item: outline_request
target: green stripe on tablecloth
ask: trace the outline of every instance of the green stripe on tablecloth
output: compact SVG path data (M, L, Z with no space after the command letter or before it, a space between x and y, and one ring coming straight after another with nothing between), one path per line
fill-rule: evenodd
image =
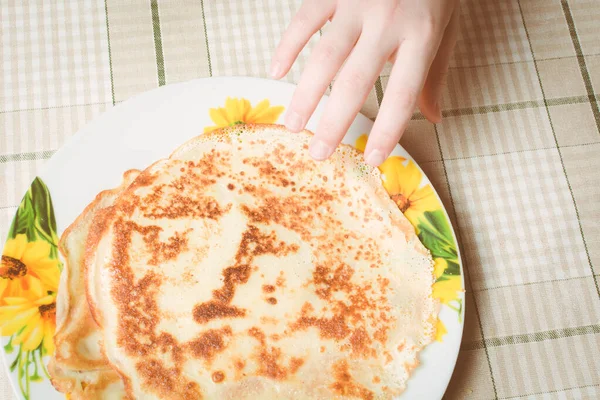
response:
M467 160L481 158L499 156L523 153L539 151L556 149L556 146L552 146L550 147L545 147L526 149L509 151L486 154L475 155L459 157L452 157L444 158L445 161ZM600 140L595 142L567 145L563 145L559 147L561 148L582 147L600 144ZM441 160L431 160L427 161L420 161L419 164L428 164L441 162ZM578 279L576 278L566 278L564 279L550 280L541 282L550 282L573 279ZM518 286L523 284L516 284L514 285L510 285L495 287L496 288ZM485 288L480 290L486 290Z
M156 56L157 68L158 82L159 86L165 85L165 72L164 57L162 43L158 5L158 0L151 0L152 21Z
M23 112L32 111L47 110L56 109L81 107L97 105L102 105L111 104L108 102L97 102L95 103L89 103L62 105L46 107L30 108L17 109L0 111L0 114L5 114L17 112Z
M9 162L18 161L26 161L46 159L50 158L55 152L55 150L46 150L48 151L29 152L14 154L10 154L0 155L0 164Z
M378 104L380 107L381 105L384 93L383 91L381 79L381 76L379 76L375 84L376 95Z
M206 49L207 53L207 57L209 70L209 74L212 78L213 75L212 70L212 65L210 52L208 36L207 31L207 27L205 14L204 1L200 0L201 7L204 32Z
M442 112L443 118L450 117L476 115L499 112L525 109L544 108L548 103L548 106L556 106L576 104L583 104L593 100L597 100L600 96L596 95L591 97L586 95L574 96L558 98L546 99L546 101L538 100L508 103L497 104L480 106L463 108L444 110ZM412 117L413 120L424 120L425 118L422 114L417 112Z
M486 338L477 341L461 344L461 351L475 350L490 347L501 347L501 346L541 342L543 341L564 338L600 333L600 324L593 324L584 326L535 332L536 333L515 335L493 338Z
M113 69L111 49L110 39L109 18L108 11L107 0L104 1L105 13L106 22L107 36L108 50L109 64L110 78L111 86L112 104L115 105L115 92L114 88Z
M437 128L437 124L433 124L437 143L440 154L445 180L448 188L448 193L453 212L455 213L456 209L446 165L441 144L439 132ZM495 399L498 399L498 394L489 352L485 342L483 342L483 347L485 354ZM483 327L476 296L473 296L473 300L474 310L477 317L479 331L483 339L485 337ZM471 275L468 271L468 266L464 256L462 258L461 256L463 281L467 283L472 287ZM462 255L463 254L462 250L462 242L460 230L456 226L455 233L457 241L457 246Z
M579 211L572 187L565 165L562 153L559 144L549 108L549 104L546 98L542 80L540 75L537 61L534 53L528 28L524 17L520 0L517 0L524 28L528 42L540 88L544 102L546 111L559 157L566 182L568 186L577 219L579 230L581 235L589 266L594 282L598 297L600 298L600 288L591 258L582 225ZM595 100L592 91L590 100Z
M472 292L481 292L506 288L531 286L534 285L551 283L571 281L574 280L581 280L591 278L587 275L585 276L580 276L576 277L564 278L553 279L531 282L503 285L488 287L477 289L472 289ZM528 150L530 151L545 150L543 149L536 149L534 150ZM584 145L573 145L576 146L586 146ZM545 149L555 149L553 147ZM598 143L593 144L600 144L600 142L596 142ZM561 147L567 147L566 145Z
M594 96L594 92L590 76L582 49L576 30L572 14L568 2L565 0L561 1L563 11L568 25L571 38L577 57L580 70L588 96L590 97L590 101L598 132L600 135L600 111L597 99Z
M538 108L545 107L545 102L541 101L529 101L499 104L444 110L442 114L446 117L483 114L497 112L519 109ZM581 96L577 96L547 99L546 101L549 106L555 106L571 104L583 104L587 102L600 100L600 95L588 96L585 95ZM100 101L100 103L88 103L47 107L20 109L0 111L0 114L25 111L31 111L84 106L108 104ZM420 113L415 113L412 119L420 120L426 118ZM119 101L114 101L113 105L119 103ZM377 91L377 81L375 88ZM383 96L383 92L380 94Z
M485 63L473 65L457 66L449 66L449 70L468 69L486 67L498 66L511 65L516 65L530 63L533 61L529 60L518 60L516 61L509 61L485 64ZM562 60L574 58L576 57L572 56L557 56L559 57L554 57L538 58L537 61L545 61ZM600 55L600 53L592 53L587 56L596 56Z
M600 384L593 384L589 385L583 385L565 388L548 391L539 392L523 394L515 396L505 397L500 398L499 400L507 400L527 397L536 396L540 396L546 394L551 394L565 392L571 390L582 389L596 387L600 387Z
M591 101L590 96L572 96L559 98L548 99L544 102L543 100L538 100L508 103L489 105L465 108L446 110L442 112L443 117L450 117L468 115L482 114L524 109L541 108L545 107L547 103L550 106L555 106L575 104L582 104Z

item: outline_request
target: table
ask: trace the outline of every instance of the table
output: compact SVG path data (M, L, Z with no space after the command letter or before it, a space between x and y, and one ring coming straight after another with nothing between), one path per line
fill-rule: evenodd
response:
M434 127L417 112L401 144L412 154L437 188L456 228L464 260L467 311L464 338L456 369L446 396L450 399L508 399L521 398L600 399L600 118L599 101L600 85L600 2L596 0L464 0L462 6L461 29L443 100L444 121ZM110 107L148 89L199 77L237 75L267 77L272 50L300 2L296 0L106 0L34 1L3 0L0 4L0 235L4 238L22 194L49 157L77 130ZM362 112L375 118L390 73L387 67L372 90ZM315 36L285 80L296 82L319 35ZM0 399L13 399L4 371L0 377Z

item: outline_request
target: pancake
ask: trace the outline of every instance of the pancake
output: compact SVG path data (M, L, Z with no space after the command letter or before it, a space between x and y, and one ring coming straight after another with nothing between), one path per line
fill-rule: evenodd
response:
M93 317L101 330L107 360L122 378L127 394L134 399L326 399L337 398L388 399L404 391L410 372L418 365L418 352L433 339L437 303L431 296L433 280L432 257L419 241L413 228L384 190L378 170L364 164L360 152L342 145L328 161L316 162L308 156L309 131L293 134L281 127L242 125L198 137L181 146L169 159L161 160L146 169L116 199L113 206L95 216L86 247L86 292Z
M102 337L98 326L93 319L86 301L84 273L84 263L87 237L92 225L93 218L113 203L121 192L139 175L140 171L130 170L125 173L122 184L117 188L101 192L68 229L62 235L59 245L59 249L65 261L58 292L56 321L57 327L54 339L56 350L48 366L54 388L65 393L70 393L72 399L99 399L108 400L124 398L125 394L121 379L108 363L102 349Z

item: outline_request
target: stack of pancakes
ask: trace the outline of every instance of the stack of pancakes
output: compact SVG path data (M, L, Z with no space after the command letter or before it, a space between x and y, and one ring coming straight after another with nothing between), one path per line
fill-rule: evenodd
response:
M75 399L328 399L333 398L386 399L401 393L418 362L417 353L433 339L437 303L431 298L432 258L419 241L413 229L383 188L379 172L363 164L361 154L347 146L340 147L328 161L314 162L307 153L310 132L293 134L276 125L243 125L213 132L188 141L165 160L160 160L143 171L127 171L120 187L100 193L64 233L60 245L67 263L60 284L57 312L56 352L50 364L53 386Z

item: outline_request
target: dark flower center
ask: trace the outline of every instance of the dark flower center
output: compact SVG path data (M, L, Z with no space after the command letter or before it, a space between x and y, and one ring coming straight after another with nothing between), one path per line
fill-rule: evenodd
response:
M411 204L409 199L407 198L402 194L391 195L392 200L393 200L397 205L403 214L408 208L409 208Z
M42 305L39 307L39 311L42 317L45 318L50 318L54 319L56 315L56 303L52 303L47 305Z
M24 263L17 259L7 256L3 255L1 258L0 273L0 277L11 280L16 278L25 276L27 272L27 267Z

